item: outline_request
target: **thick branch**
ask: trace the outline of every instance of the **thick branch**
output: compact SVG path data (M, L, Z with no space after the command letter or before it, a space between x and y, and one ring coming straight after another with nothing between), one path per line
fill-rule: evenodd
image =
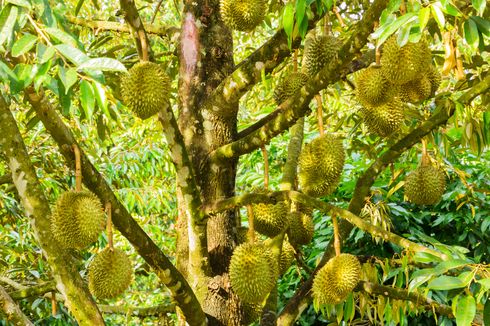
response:
M148 37L146 33L145 28L142 21L140 17L134 0L120 0L121 9L124 15L125 20L128 24L132 32L133 37L135 41L138 53L140 59L144 61L149 61L151 49Z
M130 33L133 31L125 24L117 22L110 21L96 20L89 20L72 16L67 16L66 19L72 24L94 29L101 30ZM145 27L147 33L162 36L166 36L171 37L180 31L177 27L167 27L161 26L149 25Z
M8 294L4 288L0 286L0 318L10 322L14 325L22 326L27 325L34 325L23 313L18 306Z
M0 96L0 133L0 150L7 158L7 162L12 174L12 178L24 208L25 215L29 218L37 240L53 272L57 285L58 290L62 293L66 301L65 303L80 325L104 325L104 321L91 295L79 274L75 260L69 251L63 249L55 240L51 232L51 223L49 218L51 214L49 204L43 192L35 171L14 118L2 96Z
M167 286L171 292L173 297L185 316L187 321L191 325L200 325L205 324L206 318L194 293L182 274L176 269L165 255L141 228L115 196L109 185L93 165L83 151L81 151L82 171L84 184L104 202L111 202L113 210L112 215L114 225L129 241L146 262L150 265L158 276L161 282ZM62 154L68 162L73 165L74 155L71 149L73 145L77 143L70 129L65 125L47 99L42 93L38 95L33 88L27 88L26 92L27 98L38 116L59 147Z
M8 174L7 174L0 176L0 185L4 184L8 184L12 183L12 177L10 173Z
M313 97L321 90L325 88L331 83L339 80L349 68L350 63L367 42L367 38L373 29L374 23L379 17L389 0L376 0L365 14L364 18L356 27L356 31L342 47L338 54L338 58L324 68L315 76L309 79L305 86L298 91L290 98L279 106L272 119L265 117L268 121L262 126L248 135L229 144L222 146L211 153L211 159L215 161L239 157L239 156L250 152L269 142L272 138L283 132L295 123L299 118L304 116L309 110L308 106ZM262 121L258 121L257 124L262 125Z
M125 306L98 305L100 310L104 313L111 314L119 314L136 316L141 317L156 316L168 313L175 313L175 305L171 303L167 303L169 304L165 304L149 307Z
M44 282L46 283L39 284L31 287L27 287L10 293L8 294L15 300L19 300L35 296L40 296L46 293L56 290L56 286L55 282Z

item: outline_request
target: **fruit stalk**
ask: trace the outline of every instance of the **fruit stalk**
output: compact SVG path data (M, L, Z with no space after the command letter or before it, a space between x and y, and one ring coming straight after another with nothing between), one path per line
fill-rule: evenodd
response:
M75 144L73 145L73 149L75 156L75 182L76 180L75 189L79 193L82 189L82 177L81 166L80 151L77 145Z

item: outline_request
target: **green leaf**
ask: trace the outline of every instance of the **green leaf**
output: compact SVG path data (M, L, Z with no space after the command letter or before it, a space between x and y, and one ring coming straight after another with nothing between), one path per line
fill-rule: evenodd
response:
M38 38L34 35L30 34L26 34L16 41L12 47L12 56L17 57L22 55L30 50L35 44Z
M2 10L0 14L0 47L8 39L11 37L14 26L17 18L18 12L18 7L10 5L6 5Z
M36 52L38 63L43 64L50 60L54 55L56 52L54 47L48 47L42 43L38 43Z
M442 8L442 9L446 14L450 14L449 15L458 17L462 15L461 14L459 10L452 4L448 0L447 4L446 2Z
M59 67L58 74L65 88L65 94L67 94L71 87L76 83L77 79L78 79L76 70L73 68L65 69L64 67L60 66Z
M85 117L90 121L95 108L95 103L94 92L91 85L88 81L84 80L83 79L80 85L80 102L83 109L84 109Z
M77 4L75 10L75 14L73 15L77 16L85 0L79 0Z
M486 279L481 279L476 282L479 283L487 290L489 290L490 288L490 278L484 278Z
M108 107L107 98L105 90L102 84L99 83L94 81L92 85L95 93L95 97L97 101L98 105L102 110L107 118L108 120L111 116Z
M31 4L26 0L7 0L6 2L17 6L24 7L28 9L31 9Z
M478 28L474 20L470 19L469 19L464 22L463 28L464 30L464 36L467 43L473 50L474 52L478 47L479 39Z
M292 33L294 25L294 10L293 3L289 2L285 7L284 9L282 21L283 23L283 27L285 32L288 37L288 42L289 48L291 48L292 40Z
M123 64L117 60L110 58L94 58L86 61L77 67L79 70L82 69L94 70L111 71L127 72L127 70Z
M483 317L484 325L490 325L490 298L487 298L484 308L483 313Z
M488 37L490 37L490 21L487 20L477 16L471 16L470 19L474 21L477 25L478 26L478 30L483 34Z
M483 14L485 10L486 4L486 0L472 0L472 5L477 11L480 15L484 15Z
M77 48L64 44L60 44L55 46L55 47L63 56L69 60L74 64L78 66L87 61L90 59L86 54Z
M464 260L447 260L449 261L444 261L440 263L435 267L435 271L439 274L442 274L446 272L451 269L457 268L463 266L464 266L469 263L468 262Z
M406 45L409 39L411 27L410 24L406 24L400 28L399 33L397 38L397 42L400 47Z
M438 290L448 290L465 287L466 286L463 281L456 277L448 276L443 275L429 282L428 287L429 289Z
M46 30L45 31L53 38L61 43L67 44L73 47L77 47L78 45L77 40L67 33L57 28L49 27L44 29Z
M305 17L306 4L305 0L297 0L296 5L296 20L298 25L301 25L301 23Z
M473 320L476 314L476 306L475 299L471 296L464 296L460 298L457 303L455 315L456 317L456 322L457 326L471 326Z
M444 14L442 10L442 7L440 2L435 2L430 7L434 18L439 26L440 29L443 30L445 25L445 19Z
M378 38L378 46L384 43L385 40L395 32L402 26L409 23L413 22L417 19L417 15L412 12L399 17L394 21L379 28L372 36L374 39Z
M422 32L425 28L427 24L430 17L430 8L428 7L423 7L419 12L418 19L419 17L419 23L420 29Z

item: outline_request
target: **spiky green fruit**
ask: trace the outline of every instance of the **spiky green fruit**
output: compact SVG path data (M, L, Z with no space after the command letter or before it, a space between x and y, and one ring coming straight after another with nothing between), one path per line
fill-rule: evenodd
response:
M89 266L88 271L88 279L89 289L92 294L98 298L113 298L123 293L129 286L133 277L133 273L132 264L128 256L121 250L115 248L113 249L107 247L97 254Z
M439 71L434 66L430 65L426 75L429 80L431 84L431 93L430 95L431 97L435 96L436 91L438 90L441 83L441 75Z
M401 100L405 102L416 103L423 101L430 97L432 88L432 85L430 80L426 74L423 74L418 78L410 81L400 86L399 87L399 96Z
M280 201L275 204L269 204L263 203L253 204L252 207L254 218L254 227L255 231L261 234L265 235L269 237L274 237L287 227L289 221L287 215L289 211L288 204L286 201Z
M243 306L244 319L241 322L245 325L253 324L252 323L260 318L262 314L263 309L261 304L254 304L244 303Z
M229 28L240 31L251 31L262 22L267 11L267 2L263 0L220 0L220 13L224 22Z
M278 274L278 265L276 260L268 247L260 243L244 243L236 248L231 258L229 269L230 281L232 289L239 297L243 301L249 303L262 303L275 285Z
M289 268L292 264L295 258L295 251L293 247L288 240L287 235L283 241L281 253L279 260L279 274L281 275L285 273Z
M336 188L339 183L345 160L345 153L341 140L330 134L325 134L315 139L310 143L305 145L299 157L299 170L298 179L300 187L305 194L316 197L326 196L332 193Z
M336 37L329 35L318 35L309 34L305 40L304 55L303 63L309 76L313 76L329 63L337 58L341 44Z
M141 62L134 65L122 79L121 84L121 92L124 102L130 110L132 110L136 115L142 119L146 119L156 114L163 108L169 104L169 97L171 86L171 82L164 70L160 65L150 62Z
M380 66L371 66L360 71L356 79L356 97L363 106L379 106L392 100L396 92L396 88L385 78L381 71Z
M363 121L366 125L370 133L376 134L382 137L387 137L400 128L401 124L404 120L403 107L403 103L398 98L394 98L393 100L377 107L363 107L360 112L363 118Z
M361 273L361 265L357 257L349 254L342 254L329 260L325 266L321 268L315 277L313 282L312 289L313 297L317 306L328 304L336 305L344 301L349 293L356 287L359 281Z
M285 76L275 89L274 92L274 98L277 105L279 105L290 97L298 90L305 85L308 79L307 75L302 73L296 72Z
M416 43L409 42L402 47L398 46L396 34L385 42L383 46L383 52L381 58L381 70L387 80L396 85L401 85L419 77L420 73L425 71L430 66L431 60L431 53L424 39Z
M445 190L446 183L444 173L439 169L429 164L427 165L421 165L409 175L407 177L405 181L405 194L410 202L419 205L433 205L439 202Z
M289 228L287 232L288 239L292 245L297 246L309 244L312 240L314 232L314 225L313 220L311 215L305 214L301 212L295 212L289 213Z
M56 240L66 248L83 249L97 240L105 225L105 216L99 198L89 191L67 191L60 196L56 203L51 216L51 229Z

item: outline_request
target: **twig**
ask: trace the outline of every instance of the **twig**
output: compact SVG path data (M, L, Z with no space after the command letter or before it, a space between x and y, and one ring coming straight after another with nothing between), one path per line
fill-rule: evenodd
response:
M151 24L153 24L159 11L160 7L163 2L163 0L159 0L156 7L153 15L151 19Z
M112 252L113 250L113 240L112 221L112 206L110 202L107 202L106 204L106 208L105 208L107 216L107 224L106 229L108 240L108 246Z
M340 256L341 252L341 245L339 232L339 228L337 218L338 217L334 214L332 214L332 220L334 231L334 245L336 256Z
M264 187L266 191L268 190L269 186L269 169L268 154L264 144L262 147L261 145L261 149L264 161Z
M324 134L323 114L323 108L322 99L320 94L317 94L315 97L317 104L317 115L319 132L320 136L323 136Z
M248 241L253 243L255 240L254 220L254 216L253 212L252 205L247 205L247 213L249 228L247 236L248 240Z
M75 144L74 146L73 144L73 149L75 157L75 176L76 186L75 188L78 193L82 190L82 180L81 163L80 152L79 147Z

